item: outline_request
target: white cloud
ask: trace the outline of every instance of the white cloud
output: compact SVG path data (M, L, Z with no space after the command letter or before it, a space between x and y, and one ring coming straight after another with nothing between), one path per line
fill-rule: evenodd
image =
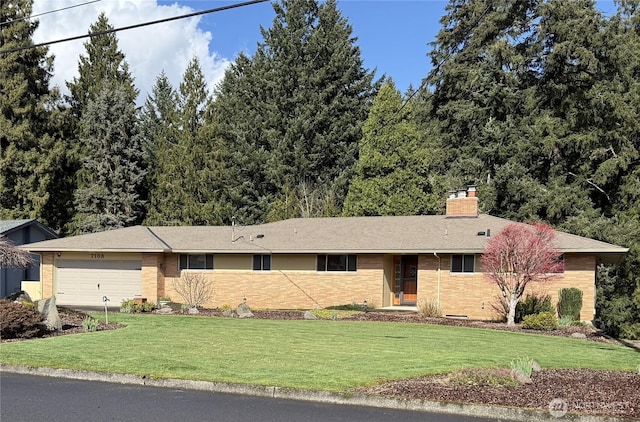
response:
M117 32L119 47L124 54L140 94L137 103L142 104L155 82L156 77L164 70L176 90L188 64L194 56L198 57L210 91L221 80L230 60L209 51L209 44L212 38L212 33L198 29L199 16L130 30ZM175 4L171 5L158 5L155 0L110 0L90 4L38 17L40 24L34 35L34 43L56 40L88 33L89 26L96 21L100 13L104 11L111 25L116 28L191 13L193 9ZM68 93L65 81L71 81L78 73L79 56L86 54L84 44L89 38L50 45L50 53L55 55L54 74L52 85L57 85L64 93ZM33 15L79 4L77 0L39 0L33 3Z

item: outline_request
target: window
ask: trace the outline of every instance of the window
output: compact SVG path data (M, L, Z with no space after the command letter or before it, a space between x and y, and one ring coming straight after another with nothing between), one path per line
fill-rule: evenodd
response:
M256 271L267 271L271 270L271 255L253 255L253 270Z
M558 266L554 272L556 274L560 274L564 273L565 261L565 255L563 254L561 254L556 261L556 262Z
M475 272L475 255L452 255L451 260L451 273L471 273Z
M179 270L187 269L191 269L210 270L214 268L213 258L213 254L181 254L179 260Z
M357 269L357 255L317 255L317 271L329 271L346 272L344 271L355 272Z

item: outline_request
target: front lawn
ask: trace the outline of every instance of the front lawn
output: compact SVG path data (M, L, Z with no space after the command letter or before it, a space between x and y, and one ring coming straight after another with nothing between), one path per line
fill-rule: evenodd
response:
M7 364L134 374L162 378L173 378L241 383L335 391L345 391L352 387L370 385L383 380L398 379L451 371L465 367L508 366L511 361L524 356L535 359L545 368L590 368L634 371L640 363L640 353L621 346L569 338L424 324L339 321L307 321L240 319L182 316L113 314L108 320L128 325L124 329L55 337L3 344L0 348L0 362Z

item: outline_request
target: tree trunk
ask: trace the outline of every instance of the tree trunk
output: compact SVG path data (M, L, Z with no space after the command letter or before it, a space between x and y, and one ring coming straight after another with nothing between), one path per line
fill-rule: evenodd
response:
M510 299L508 299L508 303L509 309L507 317L507 325L510 326L514 326L515 324L515 314L516 306L518 302L518 298L515 297L515 295L512 295Z

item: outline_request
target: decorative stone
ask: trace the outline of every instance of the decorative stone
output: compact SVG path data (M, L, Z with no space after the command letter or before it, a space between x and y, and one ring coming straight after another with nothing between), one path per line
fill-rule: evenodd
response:
M234 317L234 313L231 309L227 309L223 311L222 314L225 317Z
M45 319L44 323L49 330L54 330L58 331L62 329L62 323L57 310L56 301L54 296L49 298L38 301L37 306L38 312L43 315Z
M188 310L188 314L199 314L199 310L195 307L190 307Z
M523 384L527 384L532 382L531 378L529 377L521 371L517 369L513 369L512 372L518 383Z
M245 303L244 302L237 306L236 312L239 318L250 318L254 317L254 315L251 311L249 306Z
M167 306L165 307L163 307L157 310L156 311L157 314L172 314L174 313L171 307Z
M303 316L305 320L317 320L318 318L310 311L306 311Z
M540 364L535 360L533 360L532 363L532 371L534 372L538 372L542 371L542 368Z
M19 303L26 302L33 302L31 298L27 292L23 291L19 291L12 294L8 296L7 295L7 299L13 302Z
M571 337L581 339L585 339L587 338L585 334L584 333L576 332L571 334Z

